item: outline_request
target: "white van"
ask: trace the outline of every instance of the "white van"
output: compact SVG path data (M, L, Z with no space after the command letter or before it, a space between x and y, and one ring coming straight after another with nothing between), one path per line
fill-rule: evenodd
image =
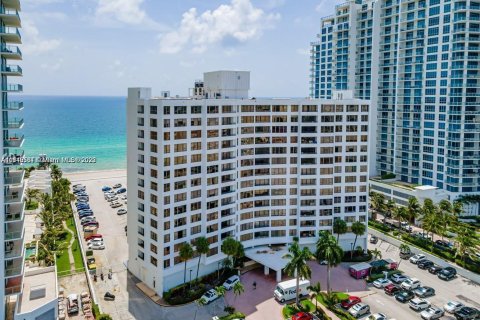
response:
M296 296L296 279L290 280L278 283L274 291L274 298L282 303L288 300L294 299ZM305 280L299 279L299 290L300 296L304 296L309 294L307 287L311 285L309 280Z

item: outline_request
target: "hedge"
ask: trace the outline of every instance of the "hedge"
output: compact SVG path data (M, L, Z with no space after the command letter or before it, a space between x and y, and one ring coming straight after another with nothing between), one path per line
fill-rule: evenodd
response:
M228 320L241 319L245 319L246 315L240 312L233 312L235 313L222 317L220 317L220 320Z
M368 225L379 231L383 232L388 234L392 229L388 226L383 224L376 221L368 221Z

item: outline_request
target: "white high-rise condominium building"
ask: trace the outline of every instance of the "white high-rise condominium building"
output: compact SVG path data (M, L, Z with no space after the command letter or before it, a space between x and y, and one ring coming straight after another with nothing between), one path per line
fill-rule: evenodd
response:
M376 157L371 157L371 175L394 173L397 180L407 184L430 186L445 190L452 200L461 195L476 194L480 193L480 0L453 1L449 0L351 0L336 7L333 15L322 19L317 41L312 43L311 68L311 98L329 98L334 90L354 90L356 98L372 100L372 115L377 124L372 123L376 130ZM478 212L478 207L469 209L470 214Z
M209 255L201 260L200 275L215 271L223 257L220 247L223 240L231 236L241 241L245 248L264 245L288 244L297 236L302 245L314 245L320 230L331 231L334 219L344 219L349 226L355 221L367 222L367 203L369 102L351 98L350 92L339 92L336 99L248 99L249 72L221 71L205 74L203 83L197 80L196 95L184 98L152 97L150 88L130 88L128 92L127 112L128 122L128 218L129 270L159 294L183 282L184 267L179 258L179 248L184 241L194 244L196 237L205 236L211 244ZM350 251L354 238L352 232L340 236L340 245ZM358 238L357 244L366 248L366 235ZM196 258L187 265L196 273Z
M8 78L22 76L22 70L18 65L9 64L9 60L22 60L22 54L17 45L21 43L21 37L18 29L22 24L19 16L20 0L5 0L0 2L0 26L1 92L3 144L2 162L0 168L2 174L0 200L0 274L3 284L0 290L0 303L1 307L0 319L4 319L7 311L13 313L15 305L8 303L10 296L21 294L23 281L24 259L24 170L16 170L20 163L19 158L24 154L21 149L23 142L23 136L17 131L23 127L23 120L18 114L23 108L23 103L15 101L10 101L10 93L22 92L22 86L18 84L9 84Z

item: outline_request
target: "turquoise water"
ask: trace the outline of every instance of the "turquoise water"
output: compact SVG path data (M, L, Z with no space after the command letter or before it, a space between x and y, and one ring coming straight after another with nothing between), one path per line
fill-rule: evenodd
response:
M71 171L117 169L126 168L126 97L85 97L63 96L23 96L18 99L24 102L24 110L20 113L26 123L21 131L25 136L24 148L26 157L36 157L40 154L45 154L49 157L61 161L57 164L66 172ZM61 158L69 158L70 163Z
M29 247L31 248L26 248L25 255L25 259L27 259L31 256L36 254L36 247Z

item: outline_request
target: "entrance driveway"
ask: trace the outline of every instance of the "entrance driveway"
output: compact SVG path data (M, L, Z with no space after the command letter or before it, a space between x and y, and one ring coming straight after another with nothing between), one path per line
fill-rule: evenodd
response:
M227 292L225 299L227 304L231 304L238 310L246 314L248 320L271 320L282 319L281 311L284 305L273 299L273 292L277 282L275 280L275 272L271 272L267 277L263 273L264 269L261 267L241 275L241 281L245 288L245 292L236 298L232 291ZM348 267L351 263L347 264L343 264L331 270L331 280L332 290L336 291L353 292L363 291L367 290L366 284L364 280L356 280L349 276L348 271ZM320 282L323 290L327 290L327 267L314 262L309 262L312 272L312 276L311 283ZM284 275L282 281L292 279ZM257 284L256 289L253 289L253 281Z

